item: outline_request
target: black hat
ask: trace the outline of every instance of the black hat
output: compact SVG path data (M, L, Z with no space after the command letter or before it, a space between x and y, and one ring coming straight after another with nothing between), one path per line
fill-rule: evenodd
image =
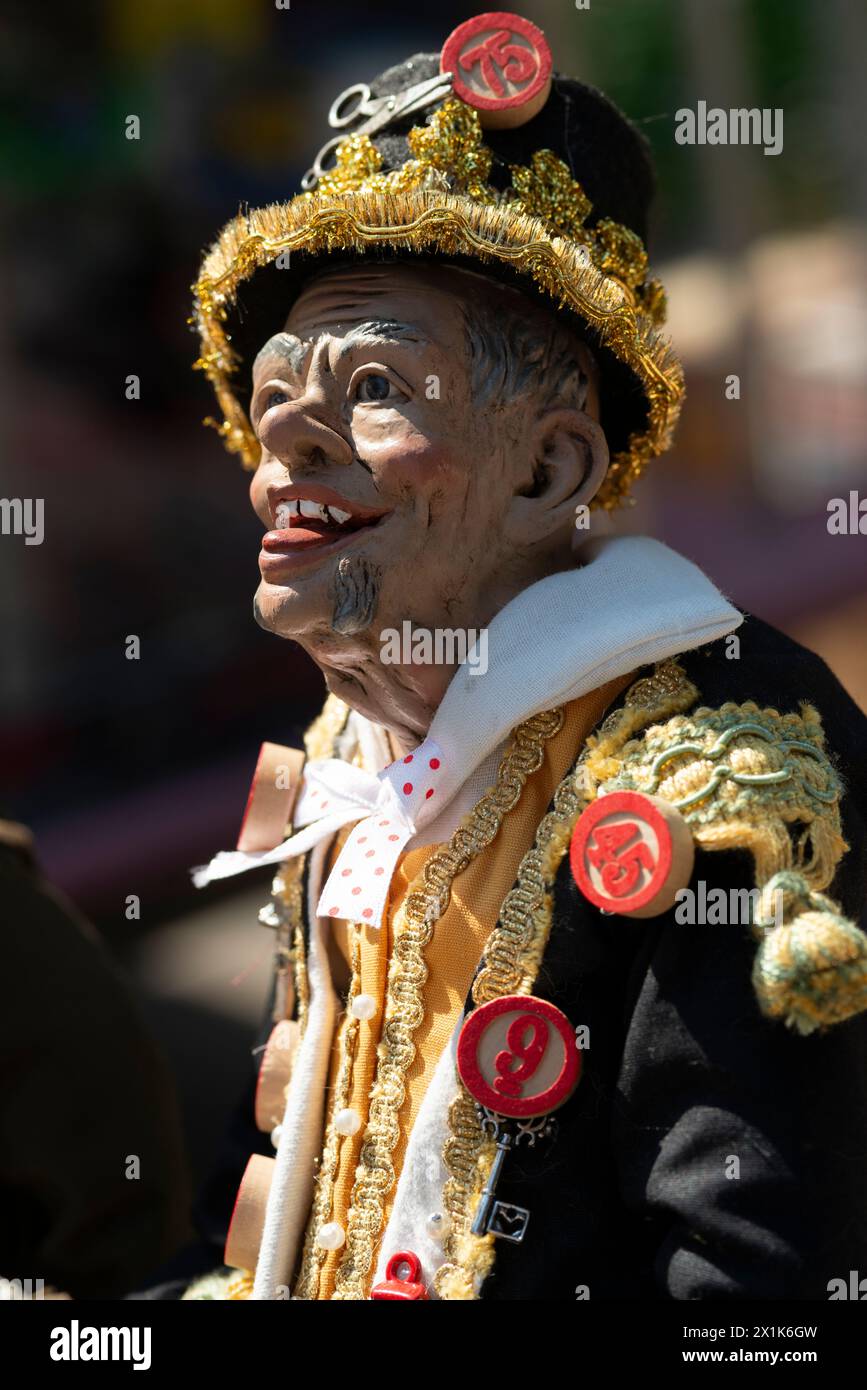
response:
M665 308L660 283L647 279L646 232L654 179L646 140L601 92L551 70L542 33L518 16L483 15L456 30L440 55L419 54L340 95L331 107L330 123L345 133L328 141L303 181L306 190L288 202L241 214L229 223L207 255L196 288L195 318L203 341L199 364L212 380L226 419L220 428L228 447L255 468L260 449L232 385L237 373L248 373L261 344L281 327L303 281L333 258L417 256L472 267L546 299L591 341L602 363L602 418L613 460L595 504L611 508L621 502L648 459L667 447L683 394L681 369L658 330Z

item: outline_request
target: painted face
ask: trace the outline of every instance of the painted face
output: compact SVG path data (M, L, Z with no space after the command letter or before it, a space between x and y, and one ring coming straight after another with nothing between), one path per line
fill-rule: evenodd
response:
M263 346L255 365L250 417L262 445L262 459L251 485L251 501L266 530L261 553L257 612L263 627L302 641L328 631L333 635L398 627L405 618L430 629L482 623L501 605L503 580L514 566L520 539L507 516L513 498L532 478L524 411L500 404L478 410L474 405L461 300L484 287L481 278L452 269L391 265L335 271L313 282L296 301L283 331Z

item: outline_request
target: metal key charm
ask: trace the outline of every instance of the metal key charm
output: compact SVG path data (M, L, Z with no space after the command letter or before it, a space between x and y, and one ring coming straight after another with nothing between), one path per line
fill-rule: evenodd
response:
M517 1141L509 1130L501 1128L496 1117L488 1115L484 1123L498 1141L491 1170L481 1195L471 1229L473 1235L491 1234L519 1244L525 1235L530 1216L529 1210L497 1199L495 1193L506 1157Z

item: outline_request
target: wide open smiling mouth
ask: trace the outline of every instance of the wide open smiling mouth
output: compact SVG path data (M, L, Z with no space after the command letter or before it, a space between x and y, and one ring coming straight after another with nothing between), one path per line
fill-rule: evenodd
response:
M269 509L273 522L273 529L266 532L262 542L263 551L270 554L284 554L312 549L338 548L347 543L359 532L373 529L391 514L387 511L375 511L357 504L328 488L313 484L276 490L269 498Z

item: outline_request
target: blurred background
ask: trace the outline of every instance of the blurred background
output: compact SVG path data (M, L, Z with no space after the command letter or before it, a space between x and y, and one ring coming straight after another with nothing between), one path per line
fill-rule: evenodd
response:
M45 872L89 914L135 981L182 1088L194 1173L201 1173L243 1072L266 988L272 939L255 921L269 876L196 896L187 869L234 841L260 741L296 742L322 700L319 675L300 652L259 631L252 618L260 529L247 503L248 478L201 421L214 408L203 379L189 370L197 349L186 318L201 251L239 206L288 197L327 134L326 113L336 93L418 50L438 50L451 29L483 6L343 3L333 0L167 0L46 7L6 0L1 21L3 306L0 328L0 494L45 499L46 539L40 547L6 536L0 545L0 610L3 632L0 813L32 825ZM651 469L625 526L654 534L698 561L735 602L781 627L824 655L861 706L867 706L867 538L827 533L828 500L867 490L867 164L864 159L867 10L858 0L628 0L515 0L517 9L545 29L558 68L601 87L645 130L655 150L660 186L651 260L669 290L671 334L685 362L689 394L675 450ZM784 151L771 157L755 146L691 147L675 143L675 111L698 104L783 108ZM127 115L141 117L141 140L125 139ZM125 917L127 894L141 897L140 920ZM125 399L128 375L141 378L140 400ZM140 660L124 657L129 635L141 638ZM740 377L740 400L726 399L726 377Z

